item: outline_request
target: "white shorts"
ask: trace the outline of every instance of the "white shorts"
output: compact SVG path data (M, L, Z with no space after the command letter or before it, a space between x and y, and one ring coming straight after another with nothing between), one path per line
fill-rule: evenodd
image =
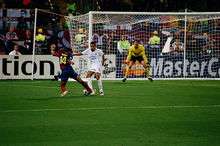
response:
M102 66L97 64L92 64L88 67L88 71L94 72L97 73L101 73L102 71Z

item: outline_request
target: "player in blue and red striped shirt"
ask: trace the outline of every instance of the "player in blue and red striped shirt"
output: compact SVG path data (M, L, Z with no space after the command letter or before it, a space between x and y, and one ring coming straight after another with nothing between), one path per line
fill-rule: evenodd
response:
M73 69L71 65L72 63L73 65L72 59L73 57L72 52L65 50L67 49L54 50L56 49L51 49L51 54L54 56L59 57L60 67L60 68L62 72L60 76L61 82L60 86L61 90L61 96L65 96L68 92L68 90L66 88L66 84L69 78L72 78L79 82L83 87L87 90L86 95L89 95L92 91L90 87L88 86L87 82L84 82L80 77Z

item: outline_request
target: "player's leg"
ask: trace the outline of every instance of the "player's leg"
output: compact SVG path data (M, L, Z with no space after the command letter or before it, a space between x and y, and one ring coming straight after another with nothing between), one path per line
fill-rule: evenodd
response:
M149 81L153 81L153 80L150 74L150 67L149 63L143 60L139 63L141 63L145 69L145 74Z
M58 71L56 75L54 75L54 79L53 77L52 81L58 81L61 77L61 73L59 72Z
M104 94L102 81L101 77L101 73L96 72L95 75L96 80L97 79L99 90L100 95L103 96Z
M61 80L60 86L61 92L61 97L65 96L68 92L67 88L66 87L67 82L68 80L68 76L67 71L64 70L64 72L63 70L60 76Z
M122 81L125 82L127 79L127 77L129 73L129 71L134 63L136 63L132 60L130 60L128 64L127 66L126 64L126 68L125 75Z
M60 87L61 89L61 97L65 96L68 92L67 88L66 90L66 85L67 81L61 81Z
M87 82L89 87L91 88L93 92L91 93L92 95L95 94L95 90L93 89L92 82L92 77L94 73L95 72L89 71L88 70L86 77Z
M88 94L91 94L92 92L92 90L87 83L88 82L83 81L79 75L78 76L73 78L79 83L87 90Z
M71 68L69 74L70 72L70 77L74 79L79 83L87 90L88 94L91 94L92 92L92 90L87 83L88 82L83 81L79 75L72 69L74 68Z
M88 86L87 82L83 81L79 75L74 71L72 67L70 68L69 69L69 77L70 77L74 79L79 83L87 90L88 94L91 94L92 93L92 89Z

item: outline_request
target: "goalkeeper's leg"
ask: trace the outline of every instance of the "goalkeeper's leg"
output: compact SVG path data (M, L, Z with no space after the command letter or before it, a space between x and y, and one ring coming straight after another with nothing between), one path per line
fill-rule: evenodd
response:
M150 66L148 62L142 61L141 62L141 63L145 69L145 74L148 79L148 80L153 81L153 79L150 74Z
M135 62L131 61L127 64L129 65L126 65L125 75L122 81L125 82L127 79L127 77L129 73L129 71L134 63Z

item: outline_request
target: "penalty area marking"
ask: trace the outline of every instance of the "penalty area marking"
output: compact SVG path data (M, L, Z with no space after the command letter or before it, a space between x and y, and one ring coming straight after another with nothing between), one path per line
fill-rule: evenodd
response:
M134 107L105 107L83 108L61 108L41 109L30 109L18 110L6 110L0 111L0 113L10 113L27 112L39 112L56 111L92 111L97 110L95 111L108 110L130 110L149 109L178 109L195 108L220 108L220 105L187 105L171 105L169 106L152 106Z

